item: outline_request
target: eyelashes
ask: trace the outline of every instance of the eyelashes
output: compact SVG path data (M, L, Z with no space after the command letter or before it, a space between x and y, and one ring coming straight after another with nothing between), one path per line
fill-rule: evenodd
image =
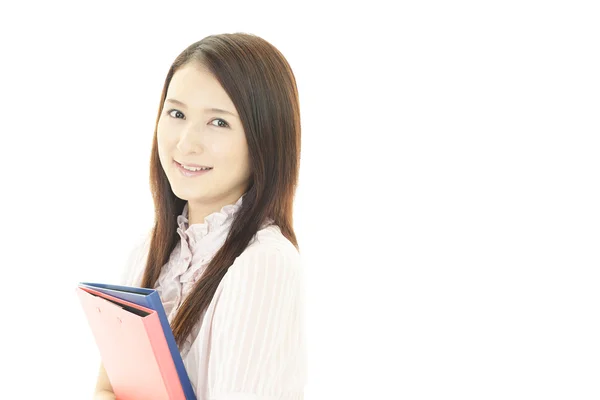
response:
M173 118L179 119L178 118L171 115L171 112L176 111L180 114L182 115L184 114L180 111L175 109L171 109L166 112L166 114Z
M180 115L184 117L184 114L179 110L175 109L171 109L166 112L166 114L172 118L177 119L183 119L170 114L174 111L178 112L174 115ZM218 124L220 125L212 125L214 126L224 128L230 127L230 125L224 120L220 118L216 118L212 120L211 119L211 123L215 121L221 121L224 125Z

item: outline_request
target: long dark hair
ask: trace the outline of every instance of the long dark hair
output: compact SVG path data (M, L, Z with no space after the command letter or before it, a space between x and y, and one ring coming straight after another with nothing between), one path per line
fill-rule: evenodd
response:
M186 201L175 196L160 162L157 145L157 129L165 98L172 77L177 70L188 63L198 63L208 68L228 94L239 114L246 137L252 174L240 208L235 214L226 241L212 259L201 278L187 296L171 323L176 342L180 348L211 301L220 282L236 258L242 253L256 233L267 219L272 219L284 235L300 250L293 227L293 202L298 181L301 141L301 132L298 91L294 75L287 61L278 49L265 40L255 35L243 33L228 33L208 36L192 44L179 54L168 71L163 88L153 138L150 163L150 183L155 209L155 217L148 256L141 284L146 288L154 288L162 269L180 239L177 233L177 216L181 214Z

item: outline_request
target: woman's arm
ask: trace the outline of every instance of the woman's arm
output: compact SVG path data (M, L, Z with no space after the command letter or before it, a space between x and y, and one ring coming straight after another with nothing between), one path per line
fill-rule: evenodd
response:
M304 298L302 266L298 252L290 246L257 246L247 250L235 261L224 277L222 291L214 311L209 364L208 370L215 372L209 375L209 392L213 400L231 400L236 399L271 400L281 398L302 398L306 379L304 327L303 323L304 311L303 306Z
M102 363L101 363L97 382L94 395L94 400L117 400L113 392L113 389L107 375L104 367Z

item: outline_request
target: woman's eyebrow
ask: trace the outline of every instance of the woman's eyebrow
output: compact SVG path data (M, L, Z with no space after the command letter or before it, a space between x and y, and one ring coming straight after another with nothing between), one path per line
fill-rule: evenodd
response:
M229 111L223 109L217 108L205 108L205 111L210 111L214 112L221 113L229 114L235 117L239 117L237 115ZM178 100L171 98L169 98L164 101L166 102L170 102L178 105L182 107L187 108L186 104Z

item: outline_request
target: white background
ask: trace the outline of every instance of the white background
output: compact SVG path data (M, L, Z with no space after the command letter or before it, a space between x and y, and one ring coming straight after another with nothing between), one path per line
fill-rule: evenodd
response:
M565 1L349 2L183 2L174 1L12 2L0 5L1 74L0 217L2 288L1 341L2 399L91 399L100 357L74 290L79 281L117 280L134 240L152 224L153 208L148 185L149 153L162 84L172 60L188 45L214 32L248 32L260 35L283 51L298 79L302 118L302 166L295 211L296 228L306 268L309 379L305 399L600 399L599 243L600 237L599 143L600 77L600 15L590 2Z

